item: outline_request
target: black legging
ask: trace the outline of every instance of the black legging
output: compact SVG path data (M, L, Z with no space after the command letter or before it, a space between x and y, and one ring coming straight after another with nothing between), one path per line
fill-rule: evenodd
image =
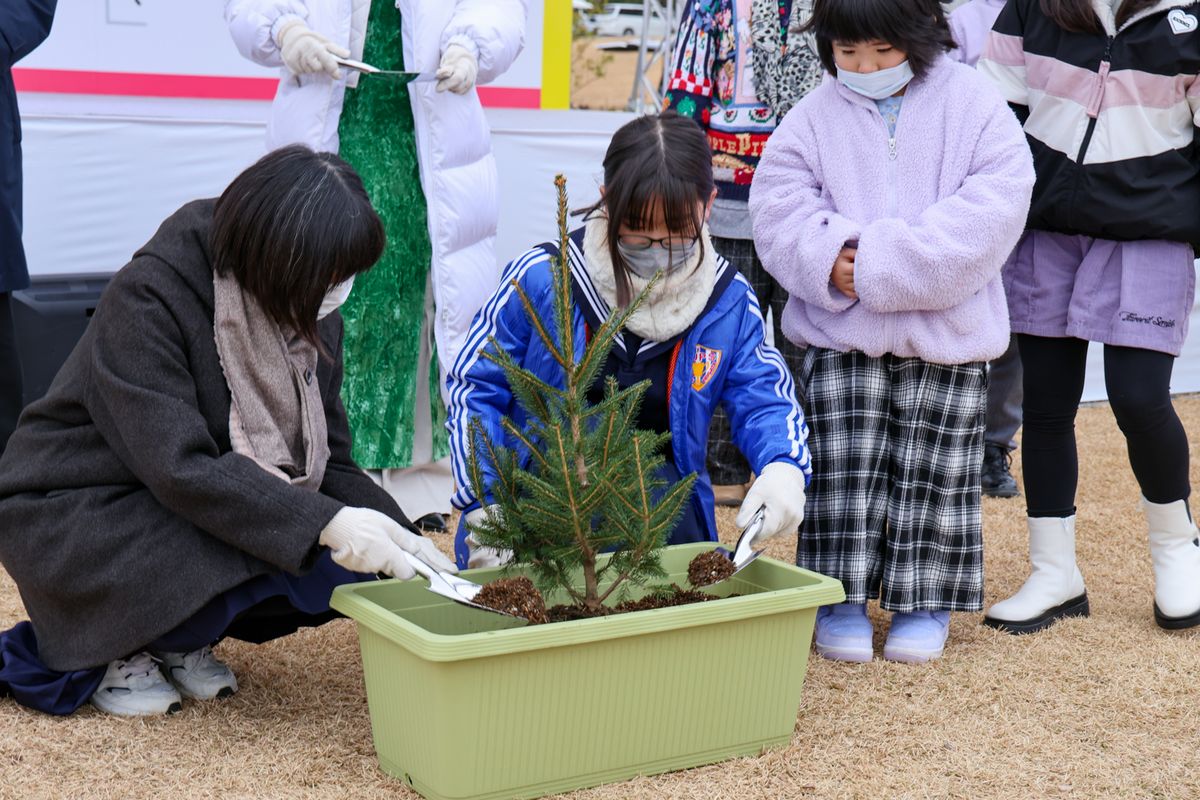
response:
M1074 421L1083 390L1088 342L1077 338L1047 338L1021 334L1017 337L1024 369L1024 431L1021 449L1028 514L1032 517L1063 517L1074 515L1078 468ZM1105 383L1114 415L1127 443L1131 468L1147 501L1163 504L1189 498L1189 441L1173 406L1168 389L1175 358L1169 354L1143 349L1106 345L1104 352Z

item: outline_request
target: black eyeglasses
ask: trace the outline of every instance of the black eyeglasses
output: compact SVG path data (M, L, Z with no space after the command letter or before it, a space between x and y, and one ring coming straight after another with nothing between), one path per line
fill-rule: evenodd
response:
M639 235L622 235L617 238L621 245L632 251L644 251L655 245L663 249L673 251L683 251L691 248L699 241L699 237L672 236L656 238Z

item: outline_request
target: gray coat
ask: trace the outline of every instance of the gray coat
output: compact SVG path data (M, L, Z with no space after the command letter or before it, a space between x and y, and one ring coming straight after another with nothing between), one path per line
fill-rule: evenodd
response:
M320 325L320 335L333 360L322 358L316 370L328 424L331 455L320 493L293 487L231 451L228 424L230 397L214 343L213 285L208 246L213 200L191 202L167 220L108 287L86 332L43 399L28 407L0 462L0 562L16 582L37 635L41 659L53 669L64 671L97 666L136 651L176 626L217 595L253 577L280 570L302 574L319 554L319 532L344 505L373 508L412 528L394 501L352 463L347 417L340 399L342 324L339 314L330 315Z

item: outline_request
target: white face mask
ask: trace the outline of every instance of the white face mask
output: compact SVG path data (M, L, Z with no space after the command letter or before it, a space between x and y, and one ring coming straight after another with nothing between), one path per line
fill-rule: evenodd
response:
M320 305L317 315L317 320L322 320L345 303L351 292L354 282L354 276L332 287L326 294Z
M909 63L906 59L895 67L880 70L870 73L858 73L839 68L837 72L837 79L852 91L874 100L879 100L892 96L905 87L915 77Z
M694 257L699 245L698 240L689 247L682 250L669 251L665 248L655 245L642 250L629 249L618 241L618 250L629 269L637 277L648 280L660 271L669 273L683 266Z

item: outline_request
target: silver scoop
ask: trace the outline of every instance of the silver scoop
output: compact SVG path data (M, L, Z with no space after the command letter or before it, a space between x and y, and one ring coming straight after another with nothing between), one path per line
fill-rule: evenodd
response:
M474 602L474 598L482 590L482 586L452 574L440 571L407 551L401 551L414 571L429 581L429 591L461 604L501 615L524 619L520 615L511 614Z
M336 61L340 66L351 69L366 75L383 77L399 81L406 84L413 82L433 81L437 77L431 72L413 72L393 70L383 70L364 62L351 59L338 57Z
M739 572L755 560L763 553L765 549L753 550L752 543L755 537L762 529L765 517L765 506L759 508L752 520L742 531L733 551L721 546L715 547L715 552L719 553L733 562L735 568L733 573L721 580L727 580Z

